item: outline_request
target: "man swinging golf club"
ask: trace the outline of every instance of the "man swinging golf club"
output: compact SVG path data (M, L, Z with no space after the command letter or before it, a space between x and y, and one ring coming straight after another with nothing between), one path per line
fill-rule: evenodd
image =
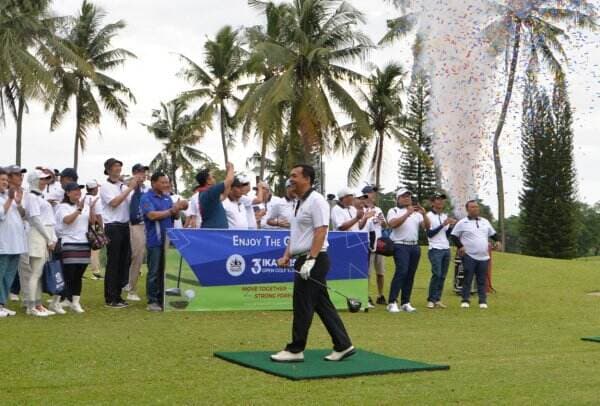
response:
M283 267L288 266L292 257L296 259L294 266L297 272L294 281L292 341L284 350L272 355L271 360L279 362L301 362L305 359L303 352L306 346L308 334L315 310L331 336L334 347L333 352L324 359L328 361L340 361L354 354L355 351L343 323L329 297L326 287L326 276L330 266L327 250L328 245L327 238L330 213L328 204L322 195L313 190L315 171L313 167L308 165L298 165L291 170L290 177L291 186L298 198L291 221L290 240L283 257L278 260L278 266Z

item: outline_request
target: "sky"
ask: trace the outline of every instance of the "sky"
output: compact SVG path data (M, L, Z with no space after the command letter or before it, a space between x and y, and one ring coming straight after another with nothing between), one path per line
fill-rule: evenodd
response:
M120 127L107 113L103 114L101 127L89 132L86 150L80 157L79 173L83 182L93 179L103 180L102 165L107 158L113 156L123 160L127 169L137 162L148 163L159 151L161 146L141 124L152 122L151 111L191 87L177 74L181 67L178 54L183 54L202 64L203 43L225 25L236 27L263 24L262 17L243 0L126 0L95 0L97 4L107 12L106 23L124 19L128 26L114 39L114 46L126 48L138 55L122 68L111 71L110 75L122 81L131 88L138 102L131 106L127 129ZM597 138L600 125L600 51L600 33L578 35L573 31L566 47L569 58L568 73L571 99L575 114L575 156L580 200L591 204L600 201L600 176L597 163L600 158L600 143ZM73 157L75 116L68 112L59 128L51 133L49 129L50 114L40 103L31 103L23 128L23 166L30 168L40 165L61 169L72 165ZM512 103L507 125L501 143L505 179L507 215L518 213L518 199L522 178L519 138L520 98L517 93ZM352 4L365 14L367 22L361 29L376 43L386 31L386 20L400 14L389 2L381 0L351 0ZM352 156L337 153L325 158L327 175L326 191L333 194L346 185L346 173ZM367 62L381 66L390 61L400 62L408 71L413 64L408 39L371 53ZM15 153L15 129L11 119L7 118L6 126L0 128L0 165L13 164ZM397 166L399 155L398 146L391 146L385 150L384 183L385 190L394 190L398 185ZM495 210L495 184L491 161L483 163L488 167L478 195ZM221 165L223 161L219 134L209 131L198 146ZM240 144L230 153L237 171L250 172L245 166L246 157L259 148L252 142L247 145ZM75 14L82 3L78 0L55 0L53 8L58 15ZM368 74L368 64L358 63L355 67ZM600 0L594 0L595 5L600 6Z

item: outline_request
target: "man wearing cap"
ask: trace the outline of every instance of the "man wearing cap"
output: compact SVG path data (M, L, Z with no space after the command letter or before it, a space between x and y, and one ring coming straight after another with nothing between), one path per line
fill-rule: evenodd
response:
M256 222L252 209L252 205L262 202L263 198L264 188L259 185L257 197L253 199L245 195L249 190L250 181L245 175L239 175L234 178L227 198L222 203L226 213L229 229L245 229L256 228ZM249 215L249 210L253 214ZM254 219L254 225L252 222Z
M25 211L22 205L23 192L19 188L11 187L9 183L8 171L0 168L0 318L4 318L9 316L13 316L17 313L5 307L9 298L9 292L16 276L19 262L20 255L27 252L27 245L24 220L25 215ZM12 166L9 170L15 172L16 168ZM19 168L19 176L22 170Z
M359 210L353 205L354 201L354 193L350 188L344 187L338 193L338 201L331 210L331 218L333 230L338 231L359 231L365 228L367 220L374 214L370 214L367 218L364 213L364 210Z
M462 258L465 275L462 288L462 297L461 308L470 308L470 294L473 277L475 275L477 283L477 288L479 300L479 307L482 309L488 309L486 280L488 269L489 259L490 239L494 242L492 246L498 250L501 246L498 237L494 229L487 219L480 217L480 209L477 200L471 200L466 203L467 216L456 223L451 235L458 249L458 256Z
M125 289L128 293L127 300L134 301L139 301L141 300L136 291L141 268L143 263L146 243L144 220L143 214L140 205L141 198L149 189L144 183L148 177L149 167L139 163L132 166L132 176L139 178L140 182L135 188L130 197L129 212L130 210L130 233L131 255L131 263Z
M122 162L114 158L110 158L104 163L105 173L108 177L107 182L101 187L100 192L106 234L109 240L107 247L107 262L105 276L104 293L106 305L112 308L122 308L129 305L121 298L121 293L129 274L131 255L129 224L130 217L129 206L129 200L131 193L144 181L139 175L131 178L127 185L121 180Z
M361 190L362 195L358 198L364 202L364 209L366 216L370 216L365 228L369 235L369 246L370 250L369 261L369 270L375 270L378 293L376 303L382 305L388 305L383 292L384 286L385 263L383 256L376 253L375 251L377 239L381 238L383 229L386 224L385 216L380 208L376 206L376 198L377 193L375 187L368 185ZM371 298L369 298L370 307L374 307Z
M314 167L307 165L298 165L291 169L290 176L292 187L298 197L291 226L289 243L282 258L277 260L279 267L288 267L292 258L296 259L293 265L296 271L294 280L292 342L287 345L285 349L271 356L272 360L278 362L302 362L304 358L303 352L306 347L309 329L315 312L319 315L333 341L333 352L324 358L328 361L340 361L354 354L355 350L343 323L329 297L327 289L320 284L326 284L326 277L330 267L330 262L327 252L328 243L327 239L330 213L329 206L324 197L313 189L315 174Z
M71 183L78 183L78 174L74 168L64 168L60 173L60 180L55 187L49 190L49 192L44 193L44 198L49 202L56 208L57 204L61 203L64 198L64 185Z
M448 238L456 221L455 219L449 217L444 211L446 199L446 195L442 193L436 193L430 198L431 204L431 210L427 214L430 224L427 234L429 245L428 257L431 264L431 271L432 273L430 281L427 302L427 308L446 308L441 299L445 280L449 267L451 256L450 246Z
M279 229L290 229L291 221L294 211L294 207L296 200L296 196L288 178L285 183L286 191L284 198L279 199L279 202L272 207L267 213L266 220L267 224L272 228Z
M419 226L426 230L430 227L429 220L425 215L424 209L420 205L412 203L412 194L409 190L402 188L396 192L397 206L389 210L387 217L387 222L392 231L390 237L394 243L394 254L395 272L391 284L387 310L392 313L403 311L411 313L417 310L410 303L415 275L420 257L420 248L418 244L419 232ZM401 292L400 307L398 307L397 300Z
M102 206L101 199L99 195L99 184L95 179L86 183L86 194L83 199L88 207L94 207L95 220L95 224L98 224L102 229L104 226L102 216ZM102 278L100 260L100 251L91 249L90 268L92 272L92 279L97 280Z
M217 183L209 168L204 169L199 172L196 177L199 186L198 190L199 194L199 206L202 219L201 227L215 229L228 229L228 222L226 213L222 203L228 195L235 176L233 164L228 162L226 165L226 177L224 182Z

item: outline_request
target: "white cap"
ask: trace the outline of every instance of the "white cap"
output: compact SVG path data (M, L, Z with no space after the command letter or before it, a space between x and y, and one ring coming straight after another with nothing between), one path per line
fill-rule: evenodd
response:
M93 180L86 183L86 188L89 189L94 189L98 187L99 185L97 181L95 180Z
M345 197L350 195L354 197L355 193L351 188L345 187L340 190L339 190L337 195L339 200Z
M411 191L405 188L400 188L396 193L396 199L401 196L407 193L411 195L412 195L412 192L409 192Z

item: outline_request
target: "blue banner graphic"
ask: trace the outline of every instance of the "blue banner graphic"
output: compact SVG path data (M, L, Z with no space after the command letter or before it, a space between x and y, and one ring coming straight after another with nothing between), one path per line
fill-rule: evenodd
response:
M195 274L201 286L225 286L293 282L294 272L292 268L279 268L276 262L283 254L289 238L289 231L267 230L220 230L198 229L168 229L168 236ZM331 269L327 277L328 280L366 279L368 275L368 234L363 232L330 232L328 236L329 246L328 252L331 260Z

